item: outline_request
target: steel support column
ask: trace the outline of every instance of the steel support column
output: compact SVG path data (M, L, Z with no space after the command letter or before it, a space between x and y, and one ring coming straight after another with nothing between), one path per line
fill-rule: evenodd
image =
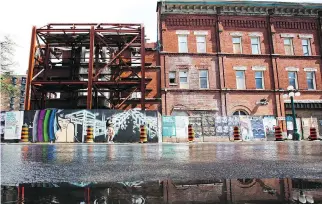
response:
M25 102L25 110L30 110L31 106L30 102L31 100L31 81L33 77L34 65L35 46L36 42L36 26L33 26L32 29L31 41L30 46L29 64L28 67L28 75L26 81L26 90L25 95L26 93Z
M121 49L123 50L121 50L113 57L111 61L106 64L103 68L98 69L96 74L95 76L96 82L99 75L103 70L111 65L125 50L139 37L137 36L135 36L126 46Z
M141 48L140 52L141 56L141 110L145 110L145 93L146 89L145 80L145 31L143 23L141 26Z
M93 74L93 63L94 45L94 39L95 35L94 26L91 26L90 33L90 55L89 59L88 76L88 82L87 99L87 109L92 109L92 92Z

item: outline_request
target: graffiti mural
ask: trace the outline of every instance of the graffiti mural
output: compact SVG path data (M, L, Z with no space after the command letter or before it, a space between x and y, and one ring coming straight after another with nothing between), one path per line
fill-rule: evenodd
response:
M237 116L216 116L215 119L215 126L216 136L229 136L233 135L233 130L234 126L239 126L239 117Z
M202 117L200 116L193 116L189 117L189 123L192 124L192 125L194 129L196 139L197 138L198 138L202 137L203 133L202 132Z
M202 130L203 136L214 136L216 135L215 130L215 117L210 115L203 115L202 118Z
M150 142L158 142L158 134L159 130L158 119L158 111L147 111L131 110L127 111L115 110L76 110L54 109L45 109L47 110L25 111L24 117L24 121L29 127L33 142L86 142L87 127L89 126L93 127L94 142L106 142L106 122L112 122L115 133L114 142L139 142L140 125L144 124L147 126L148 140Z
M265 137L265 132L263 120L263 117L259 116L254 116L250 118L251 122L252 129L253 135L255 139L264 139Z
M263 119L263 124L265 129L265 133L267 140L275 140L275 127L277 123L277 122L276 118L273 116L264 116Z
M5 113L4 124L4 139L9 140L17 140L21 138L21 133L23 122L23 118L24 112L22 111L10 111Z
M247 116L239 116L240 120L240 133L243 141L247 141L252 140L254 139L251 125L251 121L249 117Z

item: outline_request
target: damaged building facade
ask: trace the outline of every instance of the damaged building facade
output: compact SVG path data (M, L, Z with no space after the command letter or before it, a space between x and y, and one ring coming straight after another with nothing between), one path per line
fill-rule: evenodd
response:
M234 2L222 1L162 1L157 4L158 26L158 45L160 49L160 62L162 69L161 77L162 97L162 115L198 116L203 115L269 115L277 117L285 116L291 113L290 100L282 98L290 84L301 92L301 96L295 98L295 105L298 117L314 116L322 121L322 83L321 79L322 59L322 39L321 28L322 4L279 3L275 2L268 3L243 1Z
M33 27L32 33L25 102L25 110L39 110L51 108L64 109L112 109L125 110L137 108L143 110L160 110L161 104L159 84L160 84L160 67L156 65L158 53L155 48L155 43L147 43L145 38L144 25L140 24L124 24L102 23L97 24L83 23L52 23L39 28Z

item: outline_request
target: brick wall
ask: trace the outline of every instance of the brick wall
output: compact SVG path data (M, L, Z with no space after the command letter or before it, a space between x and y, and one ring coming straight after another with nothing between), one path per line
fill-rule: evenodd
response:
M255 82L255 70L252 70L253 66L260 66L265 67L266 71L263 71L264 79L264 86L266 90L271 90L272 88L272 83L271 85L273 75L272 74L270 68L269 70L269 65L270 65L268 57L244 57L241 61L241 57L234 57L226 56L228 57L224 57L224 62L225 80L226 86L224 87L231 89L236 89L236 70L234 70L234 67L242 66L246 67L245 74L246 89L256 89Z
M298 99L309 99L313 100L322 99L321 59L319 49L317 23L316 18L306 17L281 17L275 16L271 18L271 24L273 47L272 57L270 56L269 23L266 16L249 16L219 15L217 24L216 15L187 14L171 14L167 13L158 18L162 22L160 31L162 48L160 59L161 66L162 108L162 114L170 114L174 107L182 105L188 110L195 108L207 110L217 106L218 113L231 115L237 110L244 110L252 115L273 115L280 116L285 115L283 93L282 89L286 90L289 85L288 72L287 67L293 67L298 68L298 80L299 88L302 94ZM188 90L180 90L179 83L169 85L169 71L176 71L178 80L178 73L180 69L188 69L189 86ZM198 69L209 68L209 91L199 91L198 86ZM206 39L207 53L201 54L197 52L195 31L207 31ZM245 67L246 90L236 90L236 69L236 67ZM178 53L178 31L186 31L188 38L188 53ZM283 34L293 34L294 57L285 55ZM305 68L315 68L316 90L308 90ZM263 68L265 90L256 90L255 81L255 72ZM302 39L303 35L310 36L311 56L303 56ZM232 39L236 35L242 37L242 54L234 54ZM254 36L259 37L260 47L260 54L252 54L251 40ZM268 100L268 105L261 106L255 103L264 98ZM217 40L217 30L219 38L220 48ZM299 25L304 29L298 29ZM165 97L165 87L167 92ZM205 101L200 101L201 97Z
M206 36L206 45L207 53L210 53L215 52L214 41L213 37L214 35L215 30L213 26L209 25L210 26L198 26L194 27L178 26L174 26L168 25L165 23L166 19L166 17L162 23L162 25L163 51L168 52L172 52L177 53L178 51L178 34L176 34L177 29L178 30L187 30L190 32L187 36L188 40L188 49L189 53L197 53L196 38L196 34L195 36L194 31L207 31L208 33ZM213 17L209 16L184 15L171 15L170 17L174 19L178 18L183 19L201 19L199 18L206 19L213 19Z
M259 93L252 92L248 93L242 92L231 92L226 95L227 101L227 110L228 115L232 115L235 111L241 110L245 111L250 115L274 115L276 114L275 109L275 99L274 94L273 94L269 92L257 92ZM268 105L264 106L262 106L255 103L261 100L262 99L267 99L268 103Z

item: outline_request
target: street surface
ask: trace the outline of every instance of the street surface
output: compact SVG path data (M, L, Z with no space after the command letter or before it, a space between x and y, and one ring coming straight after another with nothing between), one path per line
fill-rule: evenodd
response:
M147 181L167 179L189 180L223 178L229 179L240 178L282 178L286 177L299 178L322 178L322 142L299 142L290 141L286 142L261 142L213 143L157 144L26 144L1 144L1 184L27 183L32 182L104 182L127 181Z

